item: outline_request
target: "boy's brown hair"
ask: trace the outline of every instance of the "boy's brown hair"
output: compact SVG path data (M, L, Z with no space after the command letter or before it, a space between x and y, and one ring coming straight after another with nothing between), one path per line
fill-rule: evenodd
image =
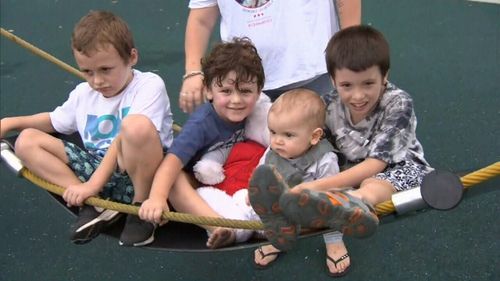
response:
M92 52L96 51L100 48L107 44L112 45L126 64L129 61L132 49L135 48L134 42L132 34L124 20L110 12L104 11L91 11L81 19L76 25L72 33L71 44L72 49L82 53L87 56Z
M265 78L264 71L261 59L255 47L248 38L235 38L230 42L218 43L212 50L209 55L202 60L202 70L204 74L204 84L208 89L214 81L220 86L222 81L230 71L235 71L237 79L235 83L236 88L238 88L238 82L252 82L255 78L259 91L263 89Z
M345 68L355 72L363 71L373 66L378 66L383 78L386 75L390 67L390 56L389 45L382 33L369 26L362 25L360 26L354 26L338 31L330 40L325 51L326 61L328 72L332 78L335 78L335 70L339 70Z
M311 125L311 128L319 128L323 129L325 123L326 113L326 107L325 103L317 93L311 90L302 88L298 88L287 91L278 97L269 110L269 114L272 113L278 114L282 113L286 113L294 111L299 111L300 116L303 118L303 124Z

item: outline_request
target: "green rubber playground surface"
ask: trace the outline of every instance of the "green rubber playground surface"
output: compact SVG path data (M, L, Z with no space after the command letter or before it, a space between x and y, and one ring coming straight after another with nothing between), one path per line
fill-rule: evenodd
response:
M391 44L392 62L390 80L413 95L418 121L418 135L426 153L427 160L436 168L462 174L477 170L500 160L500 85L500 5L458 0L364 0L363 5L363 22L374 26L383 32ZM43 190L11 173L4 165L0 165L0 280L274 280L331 280L326 274L324 246L320 235L301 239L295 250L283 255L269 270L255 270L252 263L254 247L233 250L197 253L120 247L117 240L103 235L86 245L78 246L68 241L69 227L74 218ZM427 210L407 215L385 217L377 233L366 240L346 239L352 263L351 272L342 280L500 280L500 179L496 178L475 185L466 191L460 205L449 211ZM188 12L187 1L133 0L112 1L94 0L85 1L69 0L0 0L0 26L73 66L69 39L74 24L91 9L108 9L123 17L132 29L140 55L138 69L157 73L165 79L177 123L182 124L187 116L178 109L177 101L184 64L183 46L185 25ZM34 55L6 38L0 38L0 117L48 111L63 102L80 80L49 62Z

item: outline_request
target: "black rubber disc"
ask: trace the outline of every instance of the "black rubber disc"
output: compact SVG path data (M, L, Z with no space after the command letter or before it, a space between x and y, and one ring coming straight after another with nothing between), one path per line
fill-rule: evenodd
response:
M448 210L453 208L458 205L462 198L463 194L463 186L458 176L450 172L444 171L437 171L435 170L424 177L421 188L421 194L424 201L433 208L441 210Z

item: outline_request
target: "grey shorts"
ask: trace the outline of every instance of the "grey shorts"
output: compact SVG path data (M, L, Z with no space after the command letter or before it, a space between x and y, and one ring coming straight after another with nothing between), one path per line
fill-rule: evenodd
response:
M394 187L398 191L402 191L414 188L421 186L424 176L433 170L432 168L414 163L409 161L403 161L396 164L392 164L387 167L384 171L376 175L375 174L375 178L389 181Z
M88 181L93 173L100 164L102 159L91 154L85 150L72 143L63 140L65 151L68 157L69 161L68 165L82 182ZM134 188L131 180L127 173L122 173L118 171L115 171L100 193L100 197L114 201L130 204L131 203L134 195Z

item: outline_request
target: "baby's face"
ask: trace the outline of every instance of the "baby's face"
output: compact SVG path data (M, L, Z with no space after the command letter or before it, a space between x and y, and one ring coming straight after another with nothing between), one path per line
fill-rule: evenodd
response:
M242 122L253 110L260 93L256 82L247 82L239 81L237 88L235 82L237 79L235 71L231 71L221 82L220 86L215 81L207 91L207 98L212 101L215 110L220 117L227 122L234 123Z
M120 94L125 87L129 84L133 77L132 71L132 67L137 61L137 51L133 48L129 61L125 62L120 56L115 48L111 45L107 44L90 53L88 56L73 49L74 56L77 63L86 80L93 89L99 92L105 97L109 98Z
M309 121L307 123L299 109L292 110L278 113L276 112L270 112L268 116L268 126L270 134L271 149L283 158L292 159L299 157L306 153L313 143L313 135L316 128L312 128Z

